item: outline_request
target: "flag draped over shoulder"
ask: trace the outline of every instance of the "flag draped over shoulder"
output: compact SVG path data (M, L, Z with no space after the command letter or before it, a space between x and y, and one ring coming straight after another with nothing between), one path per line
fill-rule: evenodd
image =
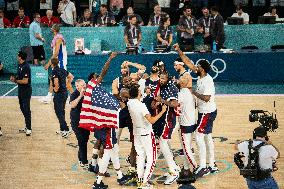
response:
M115 97L111 94L104 90L97 81L98 80L92 79L93 80L89 81L85 93L80 116L80 120L79 127L92 131L96 128L96 129L109 128L118 128L118 117L119 103Z

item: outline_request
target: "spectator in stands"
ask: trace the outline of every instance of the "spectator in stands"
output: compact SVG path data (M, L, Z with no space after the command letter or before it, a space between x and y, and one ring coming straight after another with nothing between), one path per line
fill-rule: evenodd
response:
M192 4L192 0L180 0L179 5L179 9L182 9L182 11L184 7L189 6Z
M129 23L130 24L126 26L124 30L124 39L127 46L127 47L131 47L135 46L138 47L142 39L142 35L140 26L137 23L137 19L135 15L131 15L129 19L130 19Z
M45 40L42 36L42 33L40 25L40 15L39 13L35 13L33 16L34 20L31 24L29 28L30 40L31 46L33 50L34 64L37 65L38 65L38 60L42 62L41 63L43 66L45 63L45 52L43 46L43 42L44 44Z
M10 28L11 27L11 23L8 19L4 17L4 11L0 9L0 28Z
M208 0L192 0L192 3L198 7L200 8L203 7L207 7L208 5Z
M11 20L12 20L16 17L17 13L19 10L19 0L6 0L7 3L6 8L8 9L6 9L9 16L8 18Z
M91 14L91 11L89 9L85 9L83 15L78 21L77 26L80 27L92 27L93 25L93 18Z
M158 2L159 6L165 8L169 8L170 6L171 0L158 0Z
M123 0L108 0L110 1L109 5L110 3L110 10L116 15L118 15L120 11L123 7Z
M100 8L100 13L97 18L96 25L100 27L103 26L112 26L116 24L115 18L112 13L107 10L107 5L103 4L102 4Z
M4 66L0 60L0 76L3 75L3 70Z
M154 13L151 14L150 17L148 24L148 26L159 26L161 22L162 17L164 17L169 16L169 15L161 11L161 7L158 5L157 4L154 8Z
M248 1L250 0L233 0L235 6L242 5L243 6L247 6L248 5Z
M231 17L243 18L243 23L245 24L249 24L249 15L247 13L243 12L242 7L243 6L240 5L236 6L236 13L234 13Z
M41 24L46 27L52 27L53 24L60 24L60 21L57 17L53 16L53 11L51 10L47 10L46 12L46 16L42 17L41 20Z
M59 2L58 9L58 13L61 14L60 17L62 26L65 27L72 27L76 25L76 19L77 17L75 4L72 1L68 0L63 0Z
M5 0L0 0L0 9L4 10L5 8Z
M171 44L173 40L173 31L170 25L170 18L168 17L163 17L162 19L162 23L159 27L157 31L157 44L160 45L167 46L168 48Z
M13 23L13 27L18 28L22 28L29 27L30 21L29 17L27 16L25 16L24 9L21 7L20 7L18 12L18 16L14 19Z
M277 10L276 7L273 6L269 8L269 12L266 13L262 16L275 16L277 20L279 17L277 14Z
M210 14L209 9L207 7L203 7L205 8L202 8L202 12L203 16L199 19L198 24L197 30L198 32L203 34L203 39L204 45L206 45L212 49L212 40L211 31L211 27L213 20L213 19Z
M218 8L216 6L212 6L214 7L211 7L211 14L213 18L213 20L211 28L211 33L213 41L215 41L217 45L217 50L224 48L225 37L224 26L224 22L223 18L220 14Z
M52 0L40 0L40 15L43 16L46 12L48 10L52 10Z
M92 13L94 21L98 20L97 19L97 15L98 16L100 12L101 0L89 0L89 9Z
M194 37L195 31L197 24L197 22L194 16L192 16L192 10L191 8L187 6L188 7L184 7L183 12L183 16L180 17L177 29L179 33L180 43L181 49L184 51L190 51L194 50Z
M141 26L145 24L144 23L140 15L134 13L134 11L132 7L129 7L127 10L127 15L124 16L121 21L122 21L123 25L125 26L129 24L129 20L130 16L135 15L137 19L137 24Z

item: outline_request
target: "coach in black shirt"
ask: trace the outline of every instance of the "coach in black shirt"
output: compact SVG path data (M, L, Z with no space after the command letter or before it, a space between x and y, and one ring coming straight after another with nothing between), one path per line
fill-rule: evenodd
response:
M66 122L65 117L65 106L68 95L67 91L66 82L66 78L70 80L73 76L73 75L64 69L58 67L59 62L57 58L52 58L54 59L51 59L52 74L51 79L53 87L54 93L54 100L53 98L54 104L54 108L55 112L60 124L60 132L62 136L63 137L67 137L69 133L69 129Z
M12 76L11 75L10 80L15 83L18 84L18 96L20 107L21 110L25 118L25 122L26 126L24 129L20 129L19 132L24 132L28 136L30 136L32 132L31 129L31 116L30 103L32 91L31 82L31 72L29 64L25 62L27 55L25 52L20 51L17 58L19 63L18 67L17 76Z
M84 167L88 166L87 151L87 145L89 137L90 132L87 130L79 127L80 116L82 105L84 93L86 86L86 84L84 80L79 79L75 82L76 90L71 94L70 99L71 110L70 112L71 126L76 136L78 143L79 148L78 153L78 157L80 164L80 166Z

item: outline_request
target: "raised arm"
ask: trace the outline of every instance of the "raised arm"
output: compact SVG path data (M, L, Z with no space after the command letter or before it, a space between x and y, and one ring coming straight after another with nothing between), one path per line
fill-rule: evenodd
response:
M196 73L197 72L197 68L187 56L181 51L179 46L178 44L174 44L173 46L174 48L178 53L180 57L186 66L190 68L189 69Z
M138 63L128 62L130 61L125 61L124 63L123 61L124 66L128 67L131 66L132 66L140 70L146 70L146 67L143 65Z
M106 74L110 66L111 60L117 56L117 53L116 52L112 52L109 58L104 65L100 74L100 75L97 80L98 80L98 84L99 83L102 81Z

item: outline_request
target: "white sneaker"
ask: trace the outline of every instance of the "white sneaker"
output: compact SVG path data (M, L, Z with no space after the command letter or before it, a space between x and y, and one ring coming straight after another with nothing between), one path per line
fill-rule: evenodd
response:
M26 136L30 136L32 134L32 130L26 129Z
M148 183L146 185L142 185L137 188L139 189L153 189L153 185L152 185Z
M181 169L179 165L177 165L177 167L175 169L178 173L181 172Z
M19 133L26 133L27 129L28 128L22 128L24 129L19 129Z
M65 138L66 138L73 133L72 132L71 130L68 131L61 131L61 136Z
M51 103L52 99L52 96L48 95L46 97L45 95L42 99L41 97L41 102L45 104L47 104Z
M164 185L170 185L174 183L178 178L179 177L179 173L170 173L165 182L164 181Z
M60 134L61 136L63 131L59 130L55 132L57 133L55 134L59 135Z

